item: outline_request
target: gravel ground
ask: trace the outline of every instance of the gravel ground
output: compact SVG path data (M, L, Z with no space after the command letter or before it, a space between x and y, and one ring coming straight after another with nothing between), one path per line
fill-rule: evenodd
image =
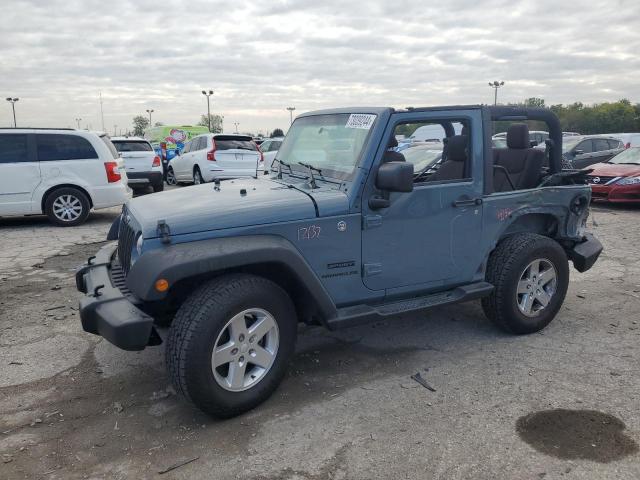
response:
M638 251L640 209L595 207L591 218L592 228L606 247L602 258L588 274L573 273L567 300L556 320L540 334L517 337L500 333L484 318L477 302L465 304L337 332L328 332L320 328L301 328L298 347L285 382L268 402L248 414L226 421L212 421L173 393L164 372L162 346L135 353L121 351L99 338L81 331L72 271L99 248L118 209L96 212L84 226L70 229L52 227L43 217L0 219L2 249L0 261L0 479L39 478L62 479L193 478L306 480L391 478L486 479L635 479L640 478L640 381L640 259ZM418 372L436 391L427 390L409 377Z

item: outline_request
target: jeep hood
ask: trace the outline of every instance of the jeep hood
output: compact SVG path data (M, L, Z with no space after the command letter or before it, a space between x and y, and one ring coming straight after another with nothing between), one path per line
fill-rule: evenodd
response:
M159 220L164 220L168 226L172 235L209 231L221 229L316 218L316 207L310 196L302 191L289 185L264 178L257 179L241 179L220 182L220 190L216 190L213 183L185 187L138 197L129 202L127 209L141 227L144 238L157 237L157 225ZM329 210L335 210L337 206L346 206L346 198L342 201L336 201L336 197L345 197L344 193L335 191L332 195L326 193L321 202L330 206Z

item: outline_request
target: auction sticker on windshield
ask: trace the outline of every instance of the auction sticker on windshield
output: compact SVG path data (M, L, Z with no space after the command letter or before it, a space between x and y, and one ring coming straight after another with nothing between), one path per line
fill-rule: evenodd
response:
M370 129L374 122L377 115L369 114L351 114L347 122L345 127L348 128L366 129L366 130Z

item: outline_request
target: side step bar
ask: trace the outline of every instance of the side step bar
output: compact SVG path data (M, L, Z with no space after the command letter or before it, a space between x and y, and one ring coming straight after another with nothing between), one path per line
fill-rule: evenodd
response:
M486 281L472 284L461 286L448 291L435 293L428 295L390 303L372 306L368 305L357 305L338 309L336 317L327 321L327 326L331 331L363 324L399 314L423 310L439 306L473 300L489 295L495 287Z

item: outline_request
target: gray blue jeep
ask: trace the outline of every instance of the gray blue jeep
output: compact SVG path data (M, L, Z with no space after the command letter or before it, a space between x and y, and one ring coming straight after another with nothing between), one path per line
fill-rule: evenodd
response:
M557 118L549 110L478 106L432 108L359 108L316 111L299 116L291 127L269 173L263 176L199 185L132 199L114 224L107 239L116 241L103 248L76 273L77 289L86 294L79 303L83 330L101 336L124 350L138 350L165 342L167 370L177 390L208 414L228 418L251 409L269 397L281 381L294 351L298 322L335 329L447 304L480 299L486 316L503 329L518 335L535 332L545 327L559 312L569 283L569 260L580 273L592 267L603 247L586 229L591 192L582 172L561 170L562 134ZM550 135L546 151L530 147L527 121L545 122ZM396 144L424 125L441 130L440 138L419 142L399 152ZM506 148L492 149L491 137L493 122L510 122Z

